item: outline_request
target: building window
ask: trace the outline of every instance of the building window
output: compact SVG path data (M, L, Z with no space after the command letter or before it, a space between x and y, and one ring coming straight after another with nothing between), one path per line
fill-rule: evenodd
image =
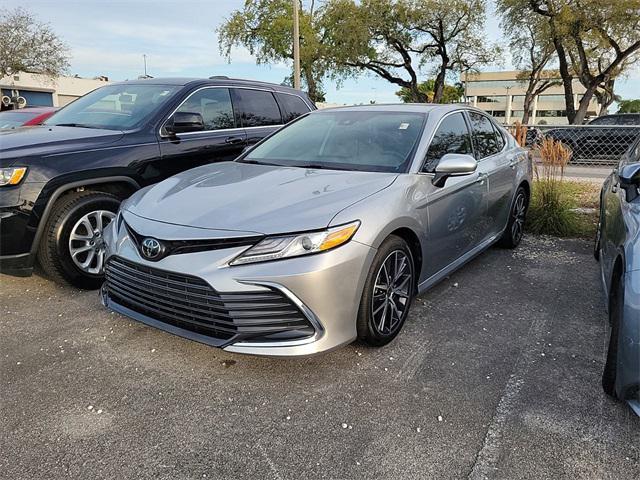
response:
M497 103L501 100L499 100L495 97L485 96L477 96L477 102L484 103Z

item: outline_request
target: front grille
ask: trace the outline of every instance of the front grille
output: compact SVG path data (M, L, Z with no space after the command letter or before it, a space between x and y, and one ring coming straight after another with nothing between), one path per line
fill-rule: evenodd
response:
M155 320L217 339L238 341L250 339L254 341L281 339L296 339L312 335L315 331L304 314L286 295L275 289L268 290L226 293L216 291L205 281L197 277L165 271L139 264L114 256L108 260L105 270L105 286L107 294L114 302Z

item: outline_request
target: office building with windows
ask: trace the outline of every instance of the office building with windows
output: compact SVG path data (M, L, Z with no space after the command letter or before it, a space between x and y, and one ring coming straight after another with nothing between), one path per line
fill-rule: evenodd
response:
M528 82L517 77L521 73L517 71L504 71L500 72L489 72L471 73L463 75L462 80L465 87L465 95L469 103L488 112L500 122L507 125L511 125L518 121L522 121L524 110L524 100ZM546 125L555 125L568 124L566 113L566 106L563 85L558 85L549 88L534 99L528 124ZM573 83L574 95L574 104L577 108L585 88L575 79ZM587 118L596 116L599 108L594 96L589 106L587 113Z

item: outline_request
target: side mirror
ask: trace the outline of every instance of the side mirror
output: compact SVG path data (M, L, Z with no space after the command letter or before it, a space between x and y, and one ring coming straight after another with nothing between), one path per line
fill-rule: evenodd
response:
M165 129L167 133L175 135L175 134L199 131L204 131L204 122L202 117L199 113L185 112L175 112L174 114L165 125Z
M444 186L446 181L449 177L469 175L475 172L477 168L477 162L471 155L463 154L445 154L438 163L435 169L435 175L432 181L433 185L440 188Z
M633 163L625 166L619 171L618 175L621 188L625 190L627 202L631 202L640 195L640 163Z

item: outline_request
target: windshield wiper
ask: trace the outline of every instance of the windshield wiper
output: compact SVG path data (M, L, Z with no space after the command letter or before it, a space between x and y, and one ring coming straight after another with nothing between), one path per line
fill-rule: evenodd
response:
M348 171L351 169L333 166L329 166L324 164L316 164L310 163L312 164L295 164L291 166L293 166L302 168L315 169L340 170L344 170Z
M257 165L278 166L280 167L284 166L284 165L273 163L265 162L249 159L238 159L240 160L236 160L236 162Z
M97 128L94 126L85 124L75 123L61 123L57 124L53 124L52 126L60 126L69 127L88 128Z

